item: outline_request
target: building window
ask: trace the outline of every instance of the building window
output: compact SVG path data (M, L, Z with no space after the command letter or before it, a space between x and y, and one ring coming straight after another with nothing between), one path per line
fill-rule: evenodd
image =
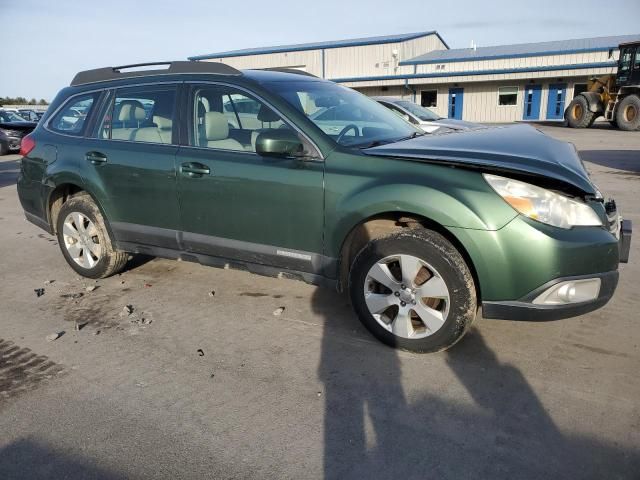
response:
M574 98L578 95L588 90L588 85L585 83L574 84L574 89L573 98Z
M499 87L498 92L498 106L512 106L517 105L518 87Z
M431 108L437 107L437 90L431 90L427 91L421 91L421 106Z

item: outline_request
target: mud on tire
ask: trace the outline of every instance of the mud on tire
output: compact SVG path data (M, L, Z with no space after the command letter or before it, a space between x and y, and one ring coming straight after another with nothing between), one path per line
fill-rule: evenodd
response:
M377 338L388 345L402 349L417 352L435 352L449 348L462 338L476 316L477 310L476 290L472 274L462 255L445 237L434 231L423 229L408 229L382 238L370 241L356 256L351 266L349 278L349 292L353 307L365 327ZM381 321L393 316L394 304L382 314L373 315L367 303L370 299L373 268L391 259L387 270L393 274L394 258L406 258L418 258L421 268L412 285L418 285L422 271L427 278L423 285L433 278L445 283L448 294L448 312L444 318L444 323L432 332L426 322L421 334L412 339L412 334L404 338L393 333L393 329L388 322L385 326ZM408 312L411 319L411 330L415 335L422 327L416 310ZM393 289L402 282L405 275L401 272L393 275L398 283L390 289L380 285L373 286L387 289L391 295L397 296ZM412 304L420 307L420 302L431 301L416 294ZM411 297L407 298L403 291L401 299L411 302ZM415 291L423 291L417 286Z
M112 240L106 227L105 220L99 209L89 194L85 193L79 193L67 200L60 209L56 223L56 233L59 245L63 255L69 266L82 276L95 279L108 277L122 270L128 259L128 254L115 249ZM72 214L80 214L95 226L95 232L91 232L93 241L100 246L100 255L91 267L85 267L81 265L73 258L65 241L65 220Z

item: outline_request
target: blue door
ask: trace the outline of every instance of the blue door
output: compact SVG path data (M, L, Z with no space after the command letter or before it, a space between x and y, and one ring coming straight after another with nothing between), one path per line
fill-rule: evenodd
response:
M462 118L463 104L463 88L449 88L449 95L448 118L458 119L461 120Z
M523 120L535 120L539 119L540 113L541 87L540 85L526 85L524 91L524 105Z
M562 120L564 117L564 110L566 91L566 84L550 84L549 87L547 109L547 113L546 118L552 120Z

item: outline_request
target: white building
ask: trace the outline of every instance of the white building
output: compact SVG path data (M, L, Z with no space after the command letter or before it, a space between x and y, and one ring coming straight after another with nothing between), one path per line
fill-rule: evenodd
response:
M343 84L369 95L381 95L409 98L437 112L442 116L480 122L505 122L521 120L562 120L565 107L577 92L584 90L589 77L615 72L620 42L640 41L640 34L461 49L451 49L436 31L406 34L229 51L191 57L190 60L219 61L241 69L285 67L304 70L317 76Z

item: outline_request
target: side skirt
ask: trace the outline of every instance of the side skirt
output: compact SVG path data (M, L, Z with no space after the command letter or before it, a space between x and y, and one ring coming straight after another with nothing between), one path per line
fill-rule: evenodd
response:
M141 245L136 243L117 241L117 248L128 252L197 263L207 266L229 269L228 268L247 271L251 273L263 276L288 278L302 281L310 284L338 290L338 281L321 275L291 269L287 269L280 267L274 267L262 264L215 256L160 247Z

